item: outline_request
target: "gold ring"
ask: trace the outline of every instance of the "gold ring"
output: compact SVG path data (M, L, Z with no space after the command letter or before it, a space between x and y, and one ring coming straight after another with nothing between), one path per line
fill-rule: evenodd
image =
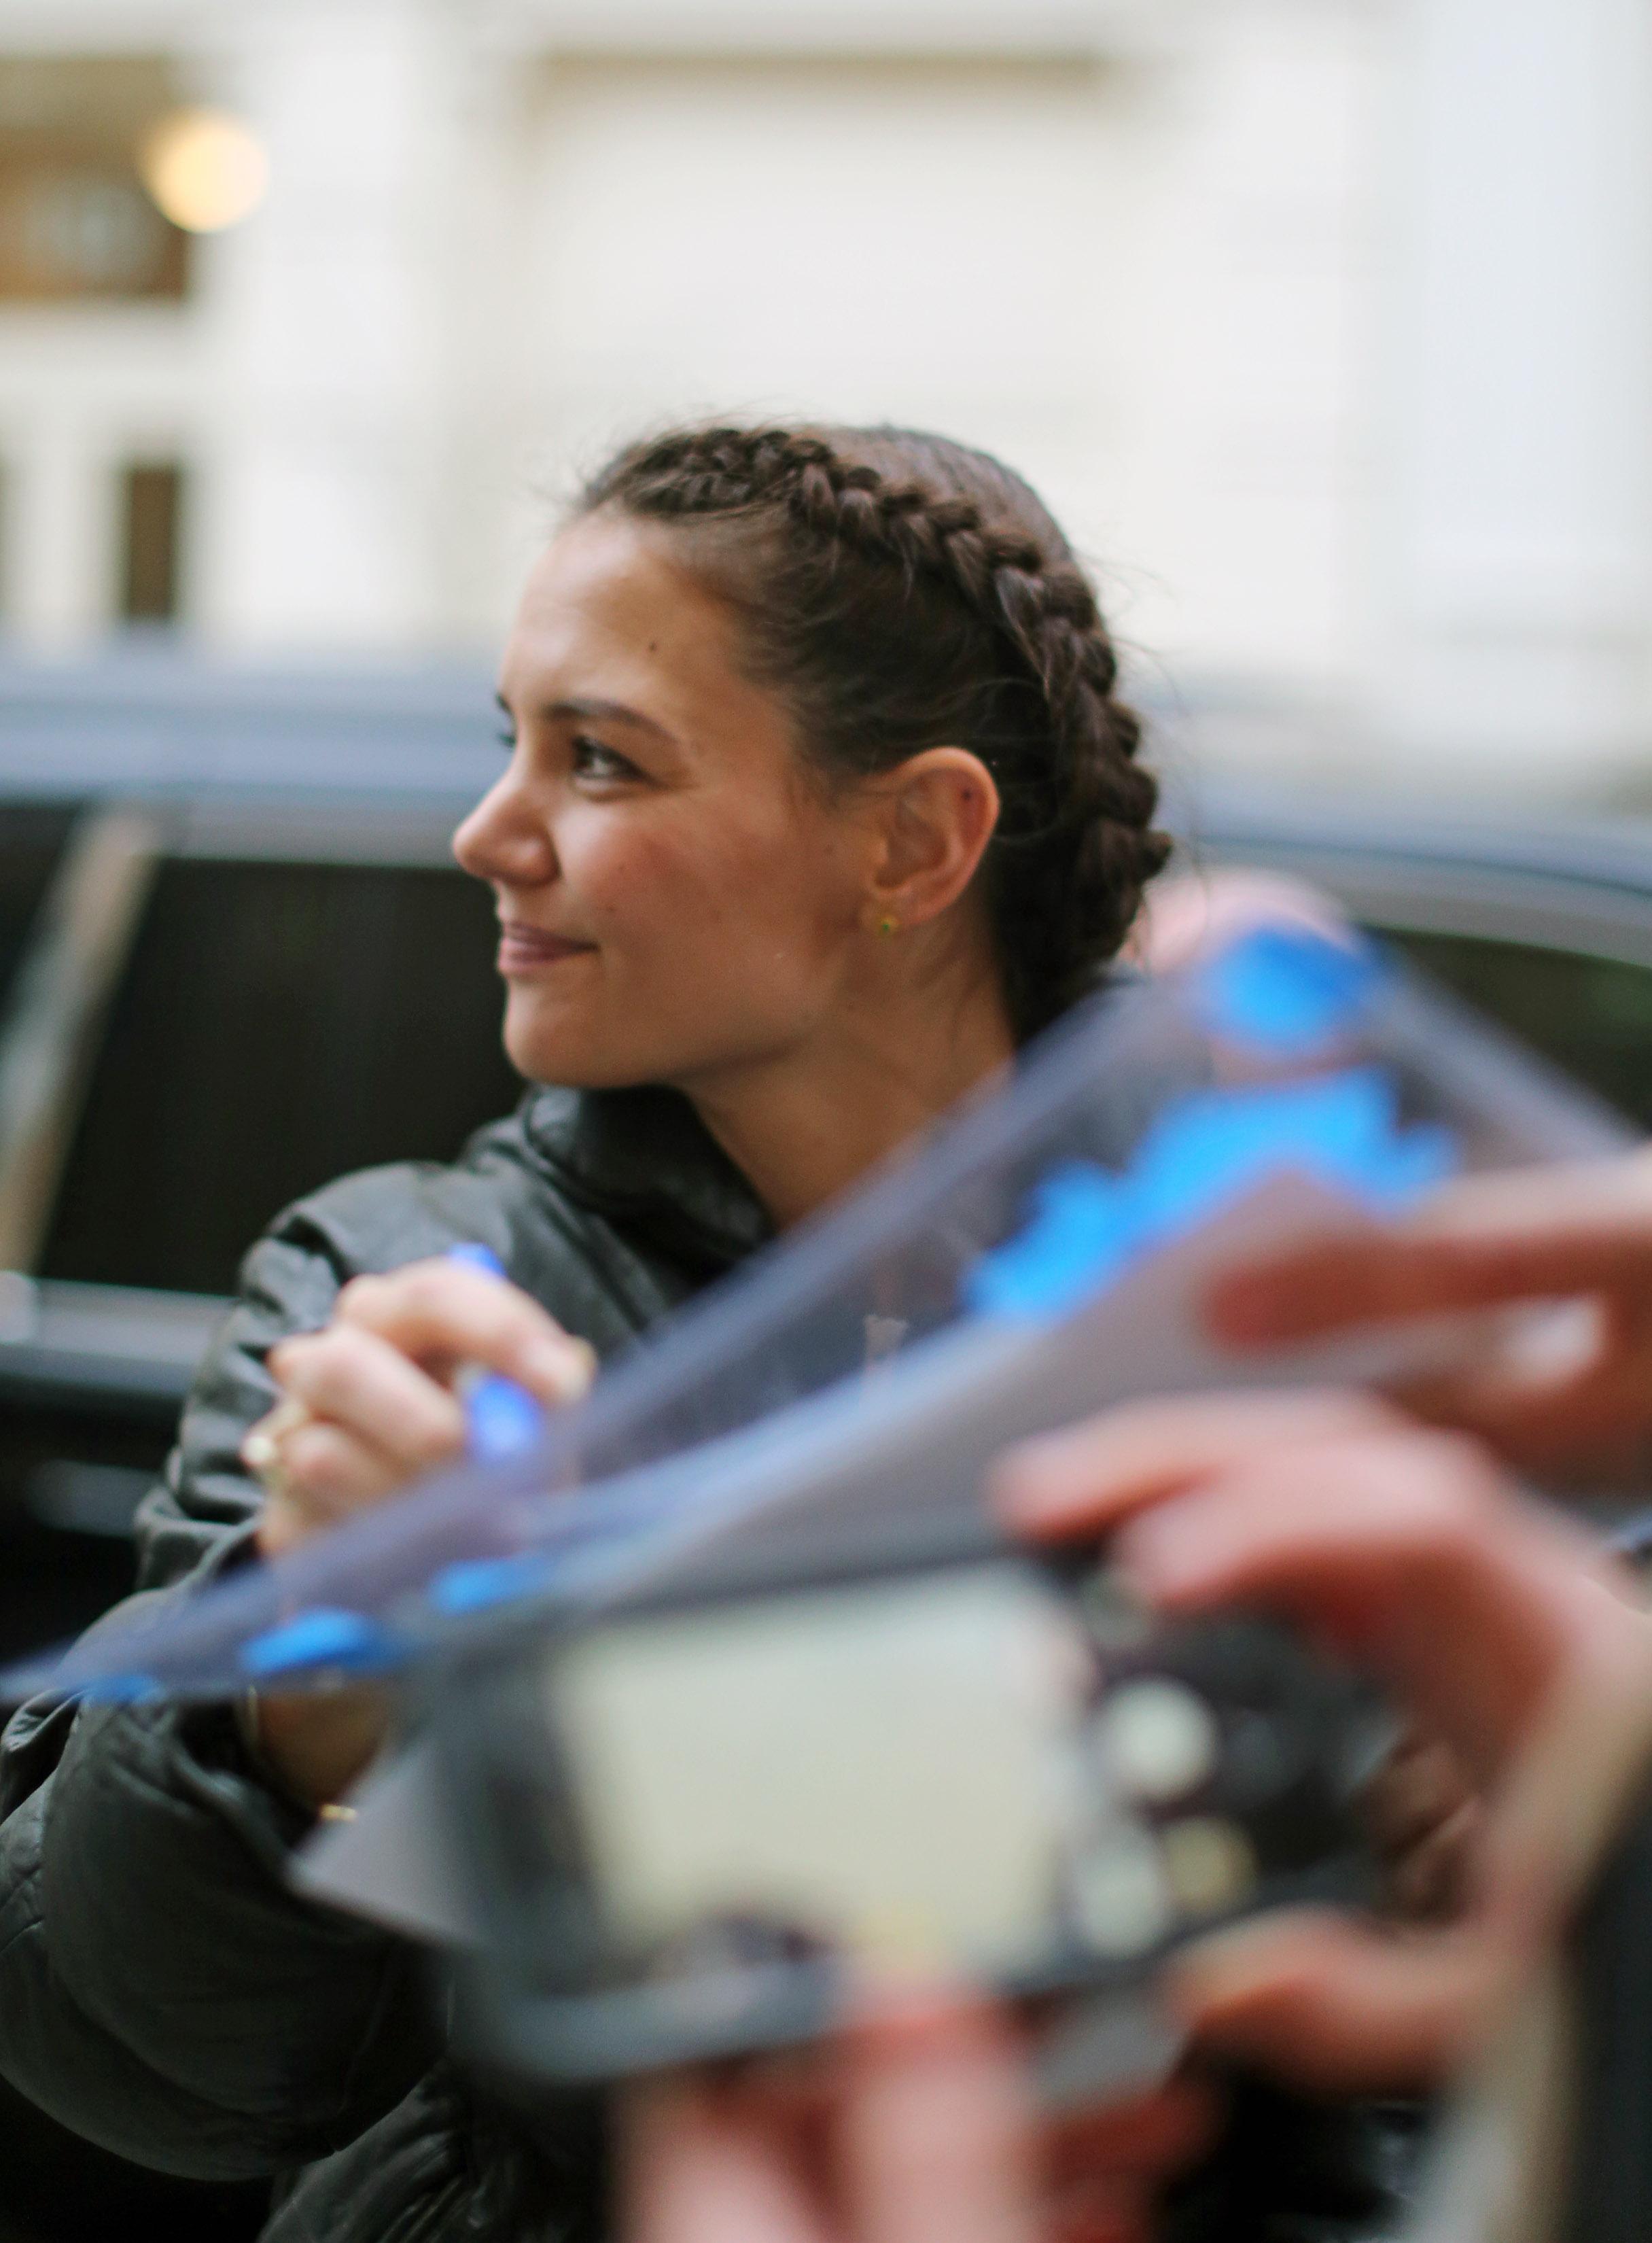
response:
M280 1402L265 1418L255 1424L244 1438L239 1452L241 1459L269 1496L279 1498L291 1493L284 1452L285 1443L299 1430L315 1420L306 1404L290 1397Z

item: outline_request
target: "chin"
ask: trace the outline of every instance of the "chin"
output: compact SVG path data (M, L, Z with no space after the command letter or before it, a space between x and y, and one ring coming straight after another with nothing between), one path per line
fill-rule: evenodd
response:
M505 1049L514 1067L530 1082L581 1089L628 1088L659 1080L665 1054L659 1054L660 1064L651 1063L652 1054L638 1048L635 1038L617 1037L577 1010L520 1001L514 992L507 1004L504 1033Z

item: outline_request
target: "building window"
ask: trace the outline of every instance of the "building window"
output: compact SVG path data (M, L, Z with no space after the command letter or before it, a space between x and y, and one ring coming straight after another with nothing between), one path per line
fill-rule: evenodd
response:
M177 621L178 611L180 531L185 477L178 463L134 463L124 469L122 480L120 617L130 624L167 624Z
M189 238L159 212L139 178L137 158L145 134L174 107L177 97L167 65L158 58L0 57L0 301L29 302L182 298L189 283Z

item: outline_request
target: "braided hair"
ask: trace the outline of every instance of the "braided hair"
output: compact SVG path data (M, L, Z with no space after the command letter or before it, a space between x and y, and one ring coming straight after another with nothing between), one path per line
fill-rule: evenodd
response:
M809 758L829 783L871 776L941 744L971 750L994 775L1003 812L983 865L991 921L1012 1024L1024 1040L1080 996L1118 949L1170 845L1152 829L1158 785L1137 760L1141 722L1115 693L1118 663L1090 583L1062 533L1030 487L991 456L928 434L899 429L759 426L685 428L624 449L586 488L580 507L669 525L688 542L687 563L736 610L750 675L789 702Z

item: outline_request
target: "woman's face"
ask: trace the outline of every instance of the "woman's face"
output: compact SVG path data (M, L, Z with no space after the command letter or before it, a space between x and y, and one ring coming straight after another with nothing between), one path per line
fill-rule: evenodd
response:
M532 572L502 663L500 698L510 721L510 765L454 837L459 863L494 888L502 928L499 963L508 988L505 1037L514 1063L528 1078L590 1088L659 1081L685 1086L802 1047L844 1000L852 956L864 940L866 830L850 807L836 808L807 779L782 704L740 674L732 612L673 561L667 535L601 514L580 521L558 538Z

